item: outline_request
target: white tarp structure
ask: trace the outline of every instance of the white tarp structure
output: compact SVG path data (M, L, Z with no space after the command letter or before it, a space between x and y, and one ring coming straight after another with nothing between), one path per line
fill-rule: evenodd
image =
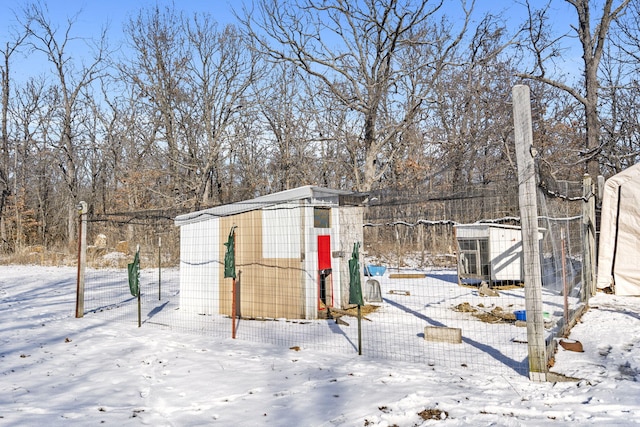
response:
M607 180L604 186L602 201L602 210L600 232L597 283L597 288L602 289L612 287L617 295L640 295L640 163L615 175Z

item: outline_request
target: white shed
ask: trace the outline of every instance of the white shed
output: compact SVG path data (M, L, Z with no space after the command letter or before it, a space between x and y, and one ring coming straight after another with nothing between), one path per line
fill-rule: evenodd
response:
M607 180L603 189L598 256L597 288L602 289L611 287L617 295L640 296L640 269L639 265L640 251L640 162L615 175Z
M517 226L483 223L475 223L473 224L460 224L454 226L458 248L457 252L458 280L460 284L484 280L490 282L523 282L523 266L522 239L521 228ZM539 229L539 241L543 236L543 229Z
M180 227L180 309L200 314L231 314L232 280L224 277L224 263L225 245L231 228L235 225L235 253L237 276L236 308L239 315L249 318L315 319L324 315L327 307L340 307L348 304L349 290L349 275L348 262L355 242L362 242L363 219L362 196L356 193L311 186L304 186L245 201L198 211L176 217L175 224Z

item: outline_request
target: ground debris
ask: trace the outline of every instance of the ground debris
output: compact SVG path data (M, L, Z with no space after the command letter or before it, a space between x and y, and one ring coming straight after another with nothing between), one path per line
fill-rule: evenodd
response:
M488 312L484 311L479 313L474 314L475 317L484 322L491 323L513 323L516 321L516 317L514 313L510 311L506 312L499 305Z
M457 312L475 312L478 310L473 307L468 302L464 302L453 307L453 310Z
M491 311L484 310L484 306L473 307L469 302L465 302L452 307L452 311L460 312L473 313L473 316L484 322L491 323L514 323L516 320L515 314L510 311L504 311L502 307L498 306L494 307Z
M443 420L447 418L449 414L445 411L438 409L435 408L431 409L426 409L417 414L424 420Z

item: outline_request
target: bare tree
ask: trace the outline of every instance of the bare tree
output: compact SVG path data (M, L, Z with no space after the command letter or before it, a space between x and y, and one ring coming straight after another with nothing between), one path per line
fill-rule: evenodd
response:
M505 53L505 49L512 43L514 35L510 33L502 16L485 15L459 46L449 54L448 61L455 64L434 75L433 86L428 104L421 111L421 120L417 121L412 133L407 132L402 138L423 141L418 145L422 150L412 148L411 157L405 157L406 169L397 171L396 179L403 183L402 174L406 171L409 176L421 176L425 184L453 190L463 189L472 184L487 184L514 173L514 164L510 151L512 128L511 109L506 100L513 83L516 59ZM436 51L442 50L435 40L430 48ZM411 184L400 184L405 189ZM410 160L422 160L417 164ZM415 55L419 61L421 56Z
M427 95L430 86L423 80L417 85L406 81L419 74L434 75L431 71L444 69L448 52L458 44L467 27L470 11L463 8L463 22L457 35L451 35L449 27L430 25L443 2L394 0L351 2L346 0L316 1L260 0L257 4L257 15L245 9L245 16L240 19L250 36L275 61L289 62L304 71L308 76L321 82L325 90L337 101L336 108L344 108L360 125L357 144L351 145L357 152L353 152L354 183L358 190L370 190L391 165L401 143L398 135L410 125ZM410 67L401 62L403 54L417 46L427 46L435 38L447 39L443 52L428 51L434 56L423 56Z
M63 205L56 209L55 184L59 184L59 174L51 173L51 167L54 162L55 156L53 147L49 140L52 136L53 119L58 103L58 93L46 84L45 78L30 79L15 92L11 104L11 115L15 129L15 144L13 155L12 198L12 215L7 217L11 222L12 245L14 250L20 250L24 245L41 244L46 246L48 242L58 242L65 239L66 224L62 227L58 227L60 218L59 212L67 207ZM60 185L63 191L65 185Z
M81 142L77 136L76 114L81 102L81 98L95 81L101 76L104 70L107 51L105 28L95 43L89 40L89 48L93 50L93 57L85 64L75 62L69 50L69 45L75 41L88 42L84 40L77 40L71 35L77 15L69 19L61 30L49 19L47 7L42 3L29 3L24 10L24 26L28 35L27 43L33 51L42 53L52 66L56 82L56 88L59 92L58 119L56 129L58 140L54 144L60 155L57 166L61 169L68 197L66 203L68 212L67 237L69 245L75 240L76 206L79 201L79 183L78 170L81 166L78 147Z
M603 55L602 77L604 82L602 93L603 100L606 104L609 114L603 121L603 144L607 151L603 152L605 175L612 175L640 161L640 125L637 119L640 112L640 106L638 102L640 98L640 83L637 77L640 72L640 1L632 0L629 4L627 13L620 17L616 23L618 31L613 34L611 46L606 49Z
M601 72L603 86L601 90L601 108L606 110L607 114L601 119L602 139L601 165L603 174L609 176L637 163L640 156L640 125L637 119L640 112L638 101L640 97L640 86L635 78L640 62L636 62L629 67L629 56L624 56L625 59L621 61L622 56L616 48L616 54L607 49L603 58Z
M590 0L563 0L576 11L575 25L570 26L575 33L582 49L583 69L582 81L576 85L571 85L549 71L555 61L561 56L564 49L562 44L570 34L569 29L559 31L560 35L555 38L549 24L552 0L544 8L534 9L530 2L526 2L529 14L527 46L535 60L531 70L517 74L519 77L536 80L553 86L567 92L584 107L585 133L585 145L583 154L586 172L593 176L600 175L600 156L602 151L601 130L601 116L599 112L599 95L601 87L599 73L602 56L609 36L612 23L625 13L630 0L605 0L601 2ZM592 16L594 9L601 13L595 20Z
M265 123L266 139L269 145L268 158L268 170L271 177L270 191L279 191L292 188L312 182L314 173L319 168L318 161L313 145L319 121L311 102L312 94L308 92L298 68L289 63L274 64L271 74L257 84L255 91L258 95L258 107Z
M189 166L191 181L195 187L195 207L228 201L229 190L223 190L223 186L228 185L225 179L225 145L230 143L229 129L241 125L245 112L249 110L250 88L260 77L262 72L259 59L255 51L248 48L246 41L234 25L227 25L220 31L211 15L200 15L186 21L187 37L191 53L188 65L190 91L193 100L191 117L195 119L190 125L191 137L187 139L189 154L186 162Z
M188 112L184 105L188 100L186 88L190 55L187 45L187 39L182 27L183 19L181 14L172 7L161 8L156 6L149 9L143 9L126 23L125 30L128 45L135 54L131 57L124 58L120 61L119 66L123 80L136 89L132 92L139 107L145 111L145 118L155 129L154 140L158 147L164 151L165 175L164 184L169 190L164 196L173 198L172 202L178 204L184 203L186 196L185 183L182 178L185 171L180 154L180 144L183 139L184 117L180 115Z
M10 141L8 121L9 109L9 100L11 92L11 58L16 52L26 38L26 33L22 32L15 35L11 41L7 41L3 49L0 50L2 57L2 66L0 70L0 83L1 87L0 106L0 237L4 243L7 241L4 212L7 198L11 193L10 188L9 175L10 167L9 163L11 155L14 150Z

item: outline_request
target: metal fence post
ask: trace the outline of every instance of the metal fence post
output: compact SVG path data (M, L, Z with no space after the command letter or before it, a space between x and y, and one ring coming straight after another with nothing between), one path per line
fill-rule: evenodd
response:
M158 300L161 300L161 280L162 282L161 275L162 266L161 259L161 248L162 244L161 241L161 237L158 237Z
M591 177L586 173L583 178L583 203L582 210L583 221L582 225L583 231L582 241L583 245L583 278L582 301L587 302L591 296L594 296L596 291L595 286L595 270L596 266L595 255L595 233L596 229L595 225L596 221L595 216L595 196L594 185Z
M84 314L84 297L85 275L87 244L86 236L87 234L87 216L88 206L86 202L81 201L77 206L79 217L80 226L78 230L78 247L77 270L77 282L76 307L75 318L81 318Z

